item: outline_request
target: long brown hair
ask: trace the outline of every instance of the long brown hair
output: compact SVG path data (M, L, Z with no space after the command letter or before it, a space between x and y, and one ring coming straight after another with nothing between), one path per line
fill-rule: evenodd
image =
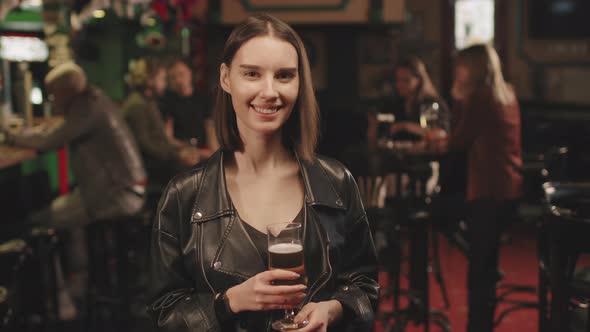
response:
M398 62L396 66L396 70L400 68L406 69L414 76L419 80L419 84L414 97L417 102L423 101L426 99L441 99L429 76L424 63L421 59L415 56L410 56L405 58Z
M468 91L465 91L466 96L470 96L479 91L486 90L493 96L494 100L503 105L511 104L515 98L514 92L510 85L505 82L499 57L496 51L491 45L485 44L477 44L461 50L457 55L455 66L464 66L467 70L469 74Z
M250 17L234 28L226 42L223 52L222 62L230 68L235 55L242 45L253 38L261 36L271 36L290 43L296 50L298 57L299 94L292 113L282 129L283 141L286 146L294 149L304 160L311 161L313 157L319 136L319 110L313 88L309 60L303 43L295 31L283 21L267 14L259 14ZM222 149L233 151L243 149L243 143L239 134L236 117L232 104L230 95L224 91L219 83L217 87L214 117L217 137Z

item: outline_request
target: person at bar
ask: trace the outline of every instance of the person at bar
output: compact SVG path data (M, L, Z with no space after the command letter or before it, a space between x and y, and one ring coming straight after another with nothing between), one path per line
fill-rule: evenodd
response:
M218 148L214 135L214 129L210 118L209 105L206 95L195 91L193 87L192 73L190 67L183 61L178 58L171 62L167 68L168 78L168 89L162 97L159 103L161 112L166 120L172 121L173 135L177 140L188 142L194 146L213 148ZM200 151L202 157L208 157L211 150L206 151L202 148Z
M68 283L74 296L82 296L87 265L85 238L83 226L94 221L136 215L144 206L144 198L146 175L137 145L118 109L108 96L97 88L88 84L86 75L81 67L73 63L67 63L56 66L45 76L45 85L54 114L63 114L64 120L62 124L48 131L37 133L33 131L13 132L6 130L6 143L43 151L54 150L67 144L73 173L78 186L70 193L57 198L47 207L30 215L30 223L63 229L71 230L71 243L68 252L71 279Z
M437 91L433 84L422 60L414 55L400 60L395 69L395 86L396 96L385 103L383 112L393 114L395 121L389 126L389 134L399 139L424 140L430 140L447 133L449 128L449 112L446 104ZM377 127L377 119L370 113L369 117L368 140L370 144L374 144L378 138Z
M517 202L522 192L522 177L519 171L522 165L520 134L520 113L518 103L512 87L504 80L498 55L492 46L480 44L461 50L456 57L455 72L452 95L455 100L453 110L458 119L451 131L449 146L450 150L467 151L467 178L466 199L468 204L467 221L467 240L469 248L468 285L468 299L469 307L467 332L487 332L493 330L499 247L501 235L516 214Z
M149 178L150 186L163 186L177 173L188 167L197 163L199 159L199 153L196 148L175 139L167 130L162 115L158 109L157 98L162 96L166 88L166 73L165 68L161 62L154 58L141 58L130 62L129 72L126 78L128 84L133 90L122 105L122 112L137 141L145 163Z
M319 110L315 99L307 53L299 36L285 23L269 15L255 15L233 29L224 47L215 110L216 133L222 148L188 172L177 176L170 182L160 202L153 229L151 255L153 300L148 310L162 331L270 331L270 323L282 309L302 306L294 321L309 323L301 331L370 331L373 327L378 296L376 258L367 218L352 174L337 161L315 155L314 151L318 135ZM298 279L299 274L283 270L268 270L265 260L267 256L266 225L292 221L302 223L304 230L303 246L307 285L278 285L274 283Z

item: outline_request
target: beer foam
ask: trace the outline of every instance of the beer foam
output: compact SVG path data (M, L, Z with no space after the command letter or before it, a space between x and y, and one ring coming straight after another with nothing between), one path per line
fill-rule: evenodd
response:
M278 243L280 244L275 244L270 246L268 251L277 254L289 254L296 253L304 250L301 244L289 243Z

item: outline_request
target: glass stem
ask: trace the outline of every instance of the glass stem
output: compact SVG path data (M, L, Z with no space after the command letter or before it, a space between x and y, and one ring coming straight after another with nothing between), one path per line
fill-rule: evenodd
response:
M294 321L295 315L295 311L292 307L291 309L285 309L285 320L291 323L292 322Z

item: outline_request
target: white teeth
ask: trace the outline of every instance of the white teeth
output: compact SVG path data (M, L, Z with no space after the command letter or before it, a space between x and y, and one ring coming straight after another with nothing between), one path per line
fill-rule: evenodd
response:
M259 113L266 114L271 114L276 113L279 109L281 107L265 108L254 107L255 111Z

